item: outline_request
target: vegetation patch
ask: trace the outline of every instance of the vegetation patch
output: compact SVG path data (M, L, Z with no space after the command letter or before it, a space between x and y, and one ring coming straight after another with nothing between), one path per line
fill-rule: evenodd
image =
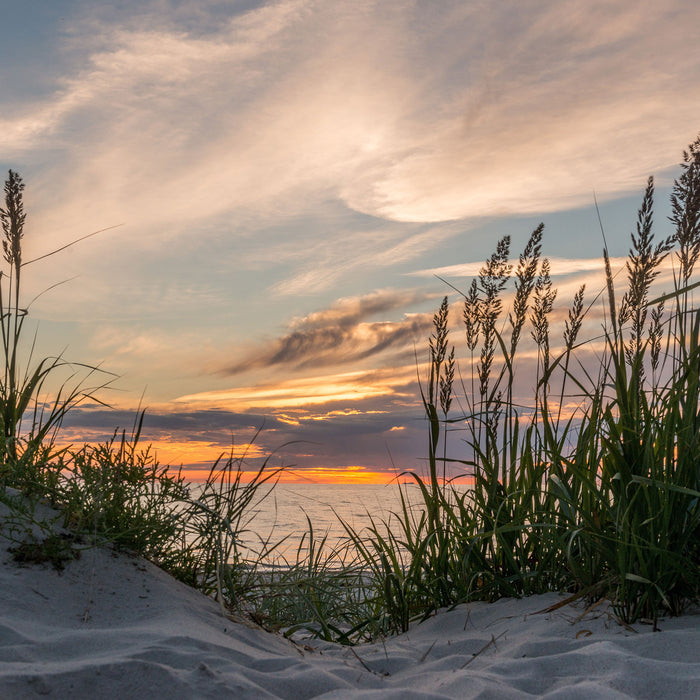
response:
M68 563L80 558L80 551L74 547L75 535L62 533L63 534L53 534L41 540L31 538L14 547L8 548L14 561L22 565L50 564L58 571L63 571Z

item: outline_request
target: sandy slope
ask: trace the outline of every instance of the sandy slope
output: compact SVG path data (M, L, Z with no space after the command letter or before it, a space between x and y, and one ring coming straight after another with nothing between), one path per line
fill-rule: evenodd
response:
M435 616L404 635L353 649L315 642L308 650L278 637L227 619L214 602L176 581L149 563L102 549L90 549L60 573L47 566L20 567L9 558L6 526L0 546L0 698L32 698L43 695L58 698L313 698L520 698L528 696L558 698L700 698L700 616L661 621L661 632L653 633L650 626L638 625L633 632L618 625L602 605L580 618L583 609L566 606L551 613L537 613L561 599L556 594L466 606Z

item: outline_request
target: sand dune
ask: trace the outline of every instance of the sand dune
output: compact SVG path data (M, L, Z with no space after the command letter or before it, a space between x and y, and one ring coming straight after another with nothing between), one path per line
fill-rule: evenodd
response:
M0 698L48 697L59 698L292 698L395 698L400 700L450 698L683 698L700 697L700 616L661 620L659 633L649 625L619 626L605 603L587 612L580 606L565 605L551 612L540 612L563 600L557 593L489 604L475 603L439 614L401 636L353 649L310 640L300 645L225 617L216 603L180 583L147 562L101 548L88 549L60 573L46 565L19 566L8 553L10 529L5 524L0 549Z

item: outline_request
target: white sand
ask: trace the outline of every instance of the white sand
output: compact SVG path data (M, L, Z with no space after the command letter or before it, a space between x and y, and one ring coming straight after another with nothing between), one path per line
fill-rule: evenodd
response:
M147 562L101 549L88 550L60 574L48 566L19 567L7 553L8 541L0 537L0 698L134 698L394 698L403 700L437 698L700 698L700 616L662 620L656 633L647 625L636 625L633 632L618 625L603 604L580 618L583 608L567 606L550 613L537 613L562 599L555 594L465 606L437 615L404 635L352 649L313 641L307 649L272 634L226 619L215 602L184 586Z

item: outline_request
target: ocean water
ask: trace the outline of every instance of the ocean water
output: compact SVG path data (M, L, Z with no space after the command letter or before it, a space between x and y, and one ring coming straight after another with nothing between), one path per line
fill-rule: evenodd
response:
M289 484L281 483L274 486L266 498L252 507L250 513L253 517L248 526L249 532L242 538L247 542L252 542L256 538L269 538L273 543L285 539L285 543L275 551L293 562L303 535L308 532L310 520L317 541L326 536L326 549L335 547L347 540L347 534L341 523L341 519L359 532L370 524L370 516L378 523L389 518L391 512L398 512L402 508L397 484L380 485L326 484ZM410 485L405 490L414 509L419 508L420 494L417 487Z
M313 528L316 542L326 536L325 547L329 550L347 541L348 537L340 519L347 523L356 531L360 532L369 526L371 517L379 525L384 521L390 520L391 513L401 512L399 488L396 483L385 485L321 484L281 484L276 485L265 499L251 508L252 519L248 525L249 531L244 537L244 542L252 542L257 538L278 542L284 538L284 544L275 551L286 558L290 563L295 559L297 549L309 527L307 517ZM413 512L419 516L423 506L419 488L411 483L401 487Z

